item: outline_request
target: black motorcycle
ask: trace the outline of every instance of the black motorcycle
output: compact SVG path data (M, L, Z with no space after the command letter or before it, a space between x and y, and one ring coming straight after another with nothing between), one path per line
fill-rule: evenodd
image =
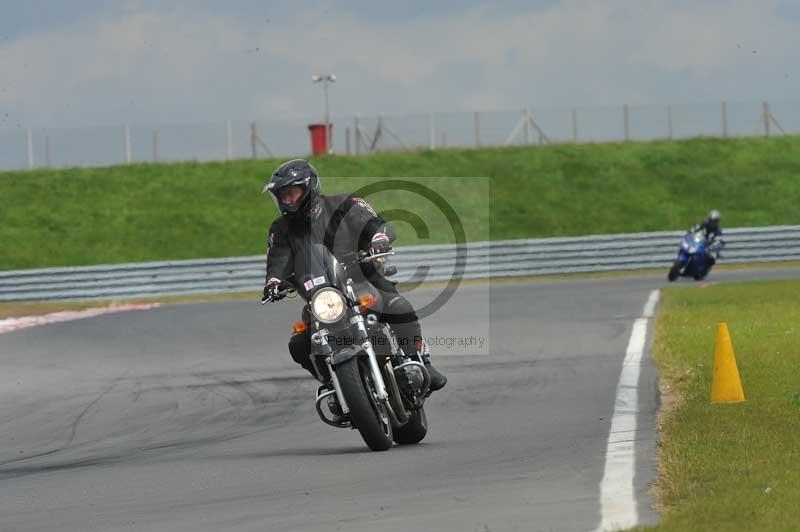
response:
M396 275L396 268L384 264L385 258L394 252L371 255L362 252L346 255L339 260L322 245L308 246L295 256L294 276L290 284L281 285L281 295L301 295L306 302L302 316L310 318L295 324L295 332L311 331L311 359L317 378L322 383L316 394L316 410L323 422L336 427L358 429L367 446L375 452L390 449L393 441L399 444L414 444L423 440L427 433L427 420L424 408L425 399L429 395L430 377L419 354L410 346L400 346L390 325L380 322L375 308L379 306L380 293L361 275L361 264L371 263L381 275Z

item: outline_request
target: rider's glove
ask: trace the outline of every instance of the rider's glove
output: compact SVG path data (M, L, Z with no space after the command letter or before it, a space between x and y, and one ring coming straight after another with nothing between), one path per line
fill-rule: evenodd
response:
M286 296L278 292L280 292L279 288L281 284L280 280L276 278L270 278L264 288L263 292L263 296L261 300L262 304L268 302L274 302L281 299Z
M391 246L389 238L385 233L376 233L372 238L368 250L371 255L387 253L391 250Z

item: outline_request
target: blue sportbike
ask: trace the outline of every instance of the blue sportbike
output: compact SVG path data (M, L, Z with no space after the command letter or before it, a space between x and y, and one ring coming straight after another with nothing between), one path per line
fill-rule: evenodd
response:
M679 276L691 277L698 281L706 277L719 256L719 252L723 244L721 240L709 242L706 235L703 231L688 231L682 240L677 260L673 264L668 274L668 281L675 281Z

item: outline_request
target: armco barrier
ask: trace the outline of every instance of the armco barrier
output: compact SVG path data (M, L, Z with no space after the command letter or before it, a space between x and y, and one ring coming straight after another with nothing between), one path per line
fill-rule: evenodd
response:
M514 240L469 243L461 254L455 245L412 246L398 247L392 262L400 270L395 280L409 282L448 280L459 271L464 279L655 268L667 269L676 256L682 231ZM29 300L69 300L123 298L166 295L250 291L258 292L263 285L265 273L264 255L234 258L173 261L11 271L0 272L0 301ZM800 226L773 226L775 227L729 229L725 231L724 263L737 263L800 260Z

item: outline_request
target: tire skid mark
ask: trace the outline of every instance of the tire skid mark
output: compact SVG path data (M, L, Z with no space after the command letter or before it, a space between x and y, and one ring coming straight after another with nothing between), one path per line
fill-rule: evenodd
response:
M252 429L207 436L201 436L173 441L165 441L124 449L120 452L115 452L52 463L21 465L14 466L13 464L57 454L65 449L56 449L22 458L0 463L0 479L9 478L18 478L23 476L89 467L122 463L134 463L141 460L150 462L162 459L173 461L178 460L196 460L195 456L184 457L171 455L167 458L155 453L163 451L176 451L227 442L262 433L274 428L278 423L266 423L262 422L262 426ZM285 405L280 409L273 413L271 417L280 421L284 416L295 413L295 405ZM213 453L208 455L213 459Z
M71 424L71 433L67 443L66 443L65 447L69 447L74 440L77 432L77 428L83 418L89 410L114 388L115 388L128 372L127 371L124 375L116 379L112 383L84 408Z
M158 453L214 444L263 432L284 425L288 418L296 418L298 404L311 402L313 383L308 376L291 376L248 375L247 369L234 371L212 372L201 374L131 375L129 370L92 394L72 407L76 414L63 428L69 432L53 442L54 448L0 463L0 478L16 477L33 474L140 460L152 461L161 459ZM109 419L116 419L113 425L101 430L89 421L90 414L96 410L101 402L105 405L98 412ZM91 425L87 441L79 441L77 433L86 422ZM204 401L204 397L219 398L216 405ZM62 400L58 402L69 408Z

